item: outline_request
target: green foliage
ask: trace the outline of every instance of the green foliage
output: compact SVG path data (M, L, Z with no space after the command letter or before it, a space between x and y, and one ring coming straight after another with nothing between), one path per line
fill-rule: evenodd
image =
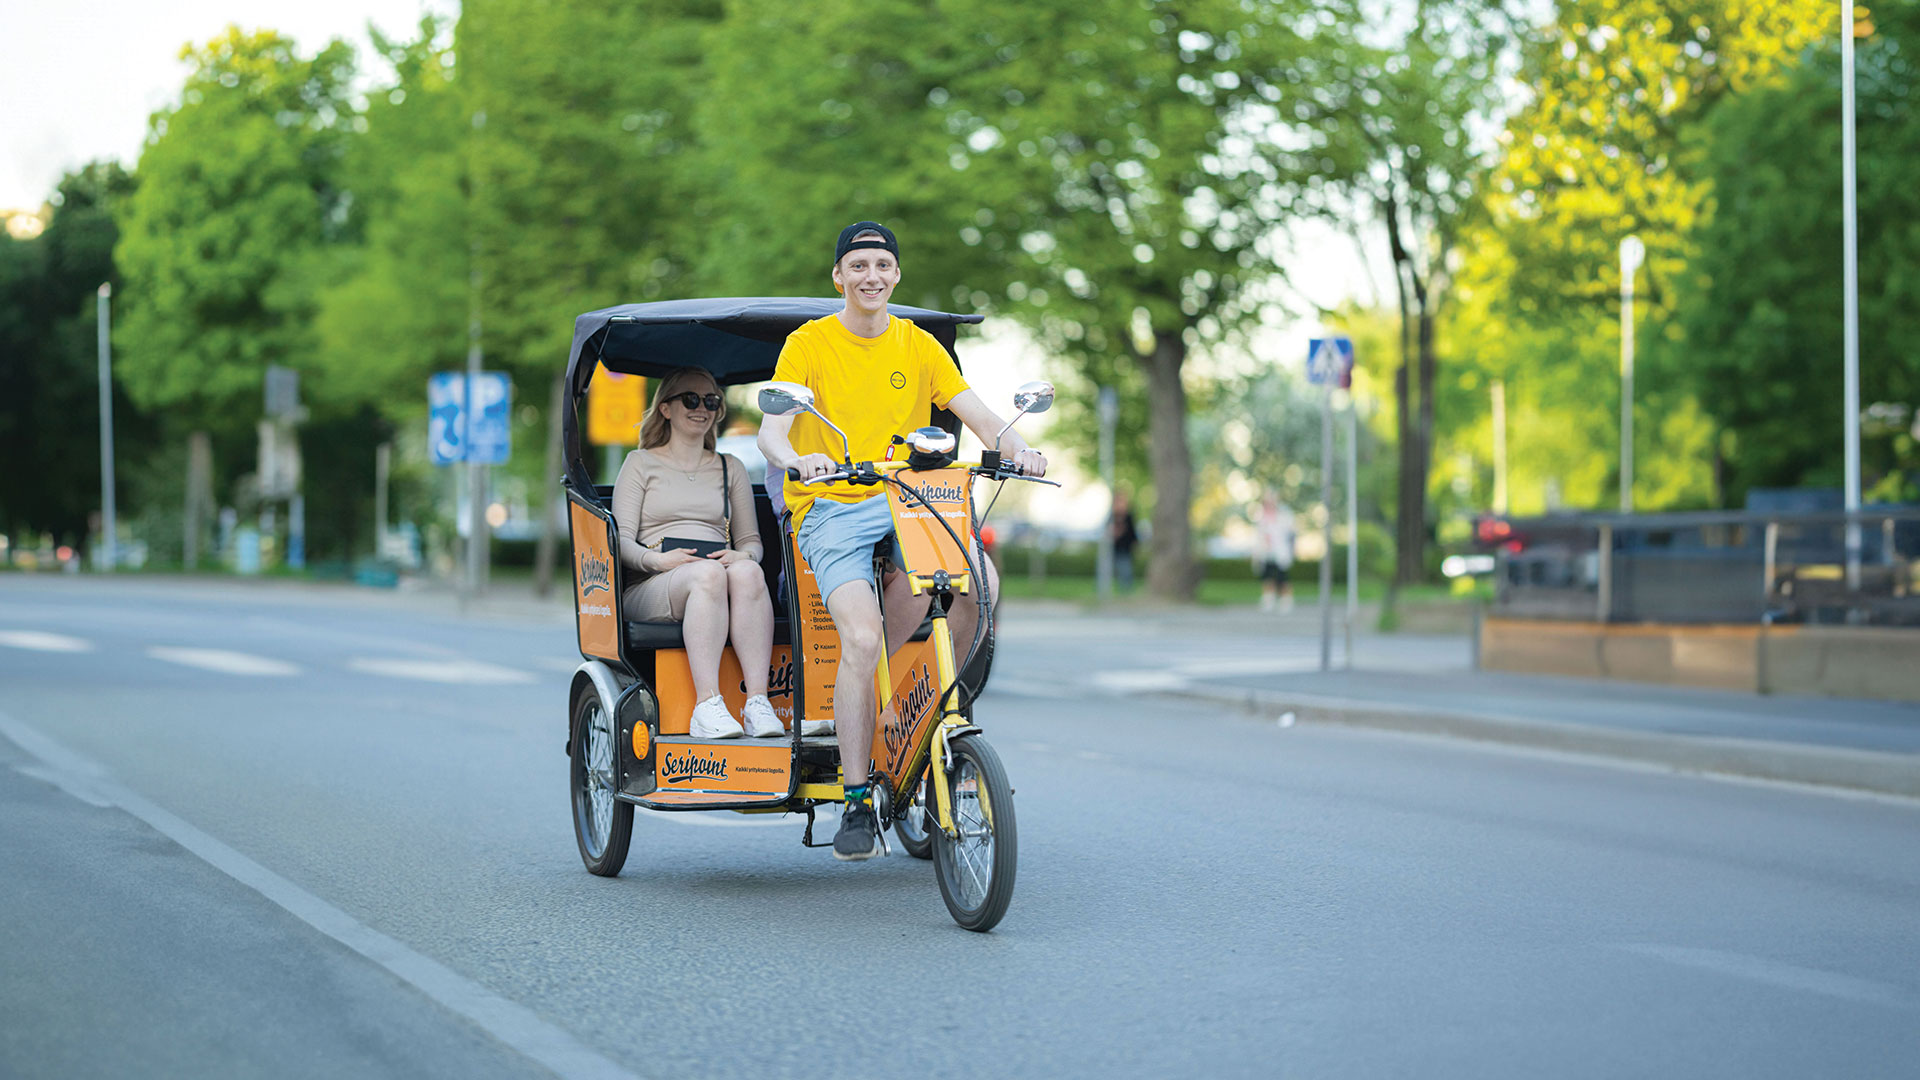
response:
M698 295L833 295L829 274L834 239L843 226L863 218L892 224L900 235L902 278L895 300L929 307L970 309L989 305L1002 280L991 254L959 242L994 199L948 165L955 139L942 109L952 80L987 57L961 9L897 0L855 3L841 0L804 4L744 0L727 6L726 18L704 38L709 83L696 111L697 141L685 186L697 229L689 231L688 251L697 254L690 285Z
M236 29L182 55L193 67L178 105L155 114L139 166L141 186L117 214L122 233L115 257L127 287L114 341L124 359L118 371L133 399L186 425L230 432L251 428L267 365L307 366L312 354L313 297L301 264L334 238L346 215L339 180L341 158L353 115L348 93L354 65L351 48L336 40L310 60L299 57L292 42L270 31L249 34Z
M96 307L96 289L114 277L112 254L116 236L112 210L133 192L134 181L119 165L97 162L63 178L53 198L52 220L38 237L22 241L0 232L0 460L13 466L0 471L0 532L15 536L48 531L66 542L86 537L89 517L100 505ZM122 393L115 393L114 407L120 459L139 454L153 425ZM122 503L139 499L143 489L123 474L118 488Z
M467 178L464 111L452 78L452 56L445 27L428 18L413 41L394 41L375 35L374 52L393 66L395 78L371 92L364 114L365 130L349 143L338 175L351 200L348 225L357 243L337 250L316 290L314 377L308 395L346 412L370 404L394 422L424 422L424 387L431 372L463 367L468 338L470 231L467 201L462 195Z
M464 5L455 36L460 104L469 126L459 136L468 154L473 243L483 281L485 346L489 364L514 372L523 392L536 389L542 402L554 367L564 361L575 316L585 311L657 296L676 295L695 225L687 217L679 161L694 145L693 112L707 78L702 63L705 30L720 14L713 0L675 0L644 5L612 5L584 0L482 0Z
M1681 289L1678 319L1686 336L1667 350L1667 368L1691 387L1719 427L1738 434L1732 444L1730 487L1814 485L1838 487L1842 480L1842 318L1840 94L1837 46L1823 46L1798 66L1717 107L1702 131L1703 174L1711 186L1710 218L1692 237L1698 252ZM1864 486L1883 483L1882 497L1920 497L1920 458L1911 424L1920 398L1920 364L1909 344L1920 339L1920 191L1912 181L1912 163L1920 158L1920 109L1913 100L1916 51L1920 51L1920 12L1909 6L1881 8L1877 36L1861 43L1857 53L1861 400L1868 413L1862 447Z
M1464 362L1439 388L1440 433L1434 491L1483 507L1491 498L1490 384L1500 378L1507 388L1511 508L1522 515L1560 507L1610 507L1617 497L1619 378L1619 243L1628 233L1640 236L1648 251L1638 291L1635 504L1638 509L1687 509L1726 501L1715 475L1716 455L1749 445L1729 429L1714 400L1731 389L1723 379L1703 379L1677 317L1681 307L1703 301L1697 283L1681 283L1710 206L1711 169L1701 160L1711 139L1702 126L1717 105L1764 83L1830 30L1832 6L1812 0L1777 3L1741 0L1560 0L1554 18L1524 37L1520 80L1529 97L1508 122L1485 196L1487 217L1469 230L1453 308L1442 327L1443 340ZM1771 265L1812 265L1804 248L1772 252ZM1799 380L1784 376L1769 383L1773 392L1798 395ZM1716 151L1731 163L1746 152L1737 137ZM1808 207L1827 198L1807 193Z

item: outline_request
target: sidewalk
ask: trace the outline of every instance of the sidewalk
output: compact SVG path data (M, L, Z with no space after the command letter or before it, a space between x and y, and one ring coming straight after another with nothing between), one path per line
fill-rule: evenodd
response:
M1009 689L1032 688L1037 676L1057 689L1064 673L1083 690L1119 695L1146 693L1224 705L1269 717L1427 733L1634 760L1686 771L1718 773L1920 797L1920 706L1875 701L1777 696L1472 670L1470 643L1464 635L1355 634L1352 668L1346 667L1342 630L1336 617L1331 671L1320 671L1319 615L1311 609L1279 618L1248 609L1133 609L1112 618L1065 605L1010 604L1003 617L1003 647L993 680Z

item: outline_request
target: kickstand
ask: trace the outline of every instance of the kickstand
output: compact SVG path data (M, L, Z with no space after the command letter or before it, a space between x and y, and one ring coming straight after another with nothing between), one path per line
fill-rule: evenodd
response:
M813 832L815 821L815 808L811 805L805 806L806 824L802 840L803 846L811 848L818 847L832 847L831 842L823 843L815 843L813 839Z

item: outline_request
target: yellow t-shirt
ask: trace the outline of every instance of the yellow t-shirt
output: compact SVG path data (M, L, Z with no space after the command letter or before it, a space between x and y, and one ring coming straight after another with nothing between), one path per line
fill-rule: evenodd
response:
M835 314L806 323L788 335L772 378L804 384L815 393L815 407L845 432L854 462L883 459L893 437L930 425L932 405L943 407L968 388L952 358L933 336L906 319L891 316L887 331L872 339L853 334ZM790 479L784 485L785 499L797 530L812 502L820 496L843 503L857 502L882 492L880 487L863 487L841 482L807 486ZM839 436L812 415L798 414L790 430L790 444L797 454L823 453L839 462L844 452Z

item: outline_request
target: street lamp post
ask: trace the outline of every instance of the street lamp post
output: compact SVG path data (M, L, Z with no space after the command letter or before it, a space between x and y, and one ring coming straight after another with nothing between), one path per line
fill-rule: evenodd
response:
M1109 515L1097 551L1097 594L1101 603L1112 600L1116 554L1113 527L1113 510L1115 489L1115 440L1118 409L1117 390L1110 386L1101 386L1098 393L1099 443L1099 465L1109 504Z
M1633 413L1634 387L1634 277L1644 257L1644 246L1636 235L1628 235L1620 243L1621 297L1621 332L1620 509L1622 513L1631 513L1633 509Z
M97 290L97 328L102 504L103 555L105 568L111 572L117 565L117 535L111 371L110 330L111 283L102 283Z
M1858 590L1861 540L1857 515L1861 507L1861 491L1859 415L1860 411L1856 199L1855 74L1855 13L1852 0L1842 0L1841 53L1842 60L1843 254L1844 306L1844 395L1843 412L1845 487L1845 508L1849 515L1846 527L1846 579L1849 592Z

